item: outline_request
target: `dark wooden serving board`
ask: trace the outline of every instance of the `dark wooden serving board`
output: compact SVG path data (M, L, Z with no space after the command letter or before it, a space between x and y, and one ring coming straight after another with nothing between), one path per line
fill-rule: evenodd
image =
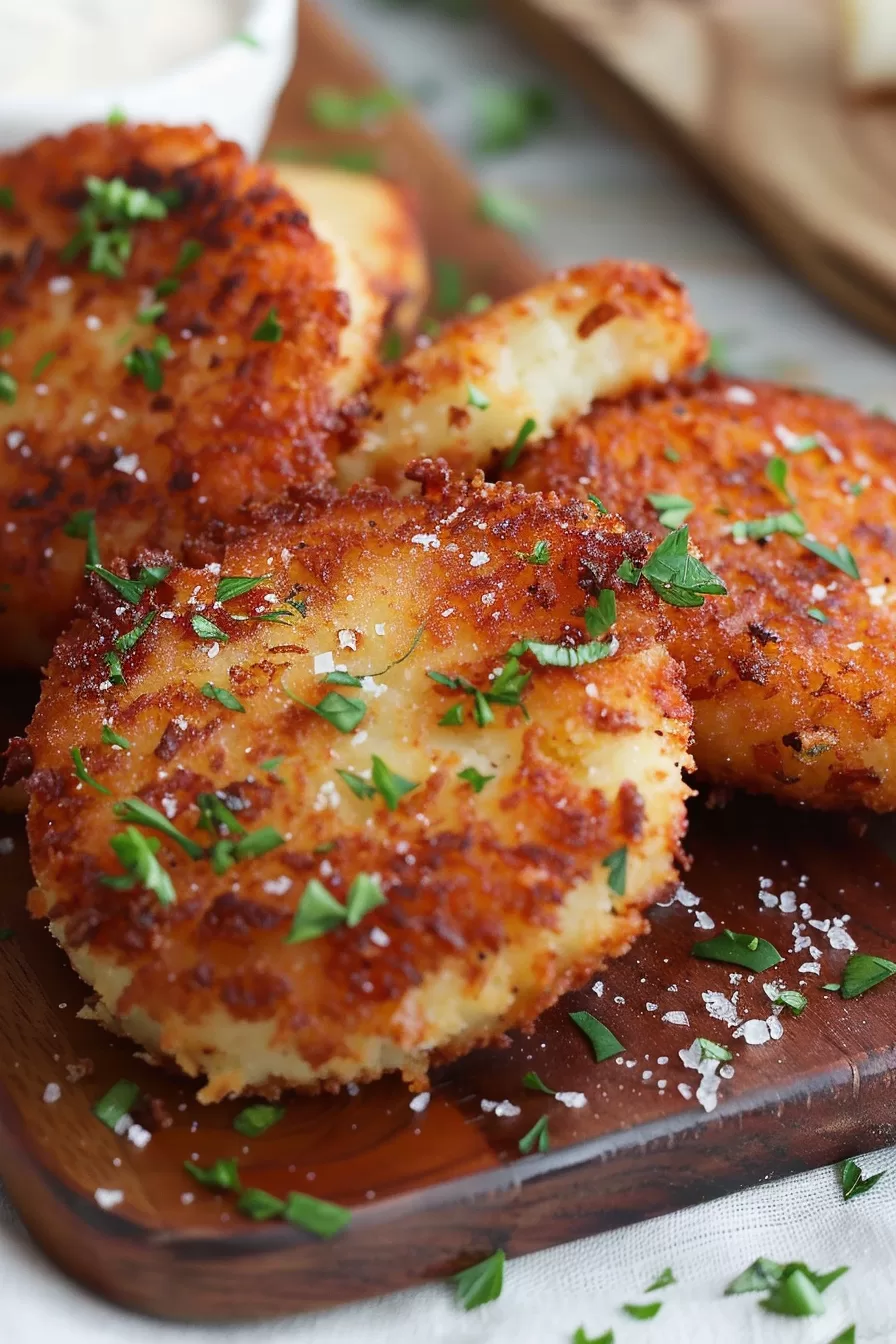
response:
M600 975L604 994L585 987L544 1016L533 1036L472 1056L434 1075L430 1107L418 1115L402 1082L387 1079L357 1094L292 1099L285 1120L261 1139L245 1140L230 1128L237 1104L201 1108L189 1083L135 1059L134 1048L76 1017L86 991L42 926L27 919L23 902L30 880L21 821L0 816L0 835L15 843L0 846L0 926L15 933L0 943L0 1174L37 1242L71 1275L114 1301L164 1317L229 1320L320 1308L446 1276L502 1247L512 1256L661 1213L893 1141L896 1133L890 1071L896 1060L896 1001L890 983L849 1004L823 992L819 983L837 978L846 953L829 950L823 933L809 930L824 952L822 977L797 974L808 953L791 954L793 916L760 906L759 878L772 878L775 891L797 887L817 919L849 913L852 934L863 949L896 957L896 911L888 900L896 875L874 825L863 837L850 823L737 800L719 811L695 807L689 845L696 859L686 882L718 925L764 934L788 955L779 972L790 988L806 980L809 1006L799 1019L783 1014L783 1039L749 1047L706 1013L702 991L732 991L728 968L690 958L696 913L678 901L653 913L652 934ZM431 249L465 263L471 288L503 294L530 280L537 268L507 237L473 221L474 188L413 117L404 114L390 129L385 160L418 190ZM293 1188L353 1206L353 1225L334 1243L321 1243L283 1224L250 1225L235 1215L227 1199L194 1187L181 1168L191 1155L205 1165L220 1157L239 1156L244 1181L280 1195ZM324 81L357 88L376 80L340 36L306 3L298 74L284 98L275 134L280 142L304 139L302 88ZM162 1102L174 1122L141 1151L104 1128L91 1114L91 1104L122 1076ZM699 1034L731 1045L736 1069L712 1115L677 1090L700 1080L677 1056ZM566 1014L580 1007L595 1012L627 1047L621 1059L597 1064ZM576 1110L522 1088L522 1076L533 1068L554 1088L585 1093L587 1106ZM521 1159L517 1141L545 1111L550 1117L551 1151ZM770 1006L760 987L773 973L739 985L741 1016L766 1017ZM93 1197L97 1188L122 1190L124 1203L104 1212ZM484 1113L482 1098L520 1105L518 1117ZM661 1020L676 1009L689 1015L687 1028ZM62 1087L58 1102L42 1100L48 1082ZM10 687L3 686L4 713L14 703Z

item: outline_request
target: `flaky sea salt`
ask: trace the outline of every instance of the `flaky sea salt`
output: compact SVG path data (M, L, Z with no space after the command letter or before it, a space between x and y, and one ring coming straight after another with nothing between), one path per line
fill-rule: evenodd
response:
M56 1082L51 1082L46 1085L43 1095L43 1101L47 1104L54 1104L59 1100L62 1094L60 1086Z
M422 1113L428 1107L431 1097L430 1092L423 1092L414 1096L409 1103L409 1108L416 1113Z
M688 1014L680 1010L672 1010L665 1013L661 1020L667 1024L686 1027L690 1025Z
M584 1093L571 1091L572 1092L556 1092L555 1099L567 1108L574 1109L583 1108L587 1103L587 1099Z
M120 1190L101 1188L97 1188L94 1193L95 1202L104 1210L109 1210L124 1202L124 1193Z

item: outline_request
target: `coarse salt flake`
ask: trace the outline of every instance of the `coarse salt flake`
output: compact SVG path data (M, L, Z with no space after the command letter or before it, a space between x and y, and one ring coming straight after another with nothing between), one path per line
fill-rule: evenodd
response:
M584 1107L587 1103L587 1099L584 1093L572 1091L573 1092L555 1092L555 1099L567 1108L574 1109L579 1109Z
M62 1094L59 1084L51 1082L46 1085L42 1099L47 1104L54 1104L59 1100Z
M413 1097L409 1103L409 1108L416 1113L421 1113L426 1110L430 1102L431 1096L429 1091L420 1093Z
M124 1202L124 1193L120 1190L101 1188L95 1189L94 1196L95 1201L103 1210L109 1210Z
M331 672L335 670L335 664L333 652L329 652L320 653L313 655L313 670L316 675Z

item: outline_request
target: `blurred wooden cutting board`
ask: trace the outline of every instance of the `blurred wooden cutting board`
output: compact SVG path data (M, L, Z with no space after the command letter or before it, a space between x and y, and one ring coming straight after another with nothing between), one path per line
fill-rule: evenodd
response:
M493 0L496 8L608 114L638 136L671 151L710 179L763 238L816 289L882 336L896 341L896 103L852 101L840 86L835 0Z

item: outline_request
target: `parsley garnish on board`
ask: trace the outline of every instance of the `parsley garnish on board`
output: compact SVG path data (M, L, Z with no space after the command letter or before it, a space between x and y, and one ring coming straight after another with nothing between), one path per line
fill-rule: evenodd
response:
M170 356L172 349L169 338L163 334L158 334L150 347L135 346L124 358L123 363L129 375L141 378L147 390L154 393L160 391L164 382L163 361Z
M731 1060L733 1056L730 1050L708 1038L697 1037L696 1042L700 1049L701 1061L712 1059L725 1062Z
M857 953L850 956L845 966L841 977L840 990L842 997L847 999L859 996L896 973L896 963L881 957Z
M773 999L775 1005L787 1006L795 1016L799 1016L804 1010L809 1002L806 996L799 991L785 989Z
M530 236L537 231L539 220L537 212L533 206L515 194L504 191L486 190L480 194L477 205L477 215L483 221L506 231L522 236Z
M368 130L383 122L390 114L403 106L405 99L399 92L386 88L382 88L359 94L353 94L333 86L322 86L311 90L307 104L310 117L315 124L329 130Z
M783 958L774 946L764 939L744 933L735 933L726 929L720 934L694 945L691 950L692 955L702 959L738 965L756 973L762 972L779 963Z
M122 178L104 179L88 175L83 183L88 199L79 212L80 227L72 239L61 249L60 257L63 262L70 262L87 249L88 255L88 270L115 278L122 278L131 252L132 242L131 226L139 220L161 220L168 214L168 201L159 194L153 194L143 188L131 188Z
M218 1159L210 1166L206 1168L201 1167L189 1160L184 1161L184 1168L197 1182L209 1188L218 1190L239 1192L241 1188L236 1158L228 1159Z
M344 906L318 879L311 878L306 885L295 913L291 928L284 941L289 944L314 940L343 924L350 928L356 927L366 914L386 903L379 877L375 874L360 873L352 880Z
M489 85L478 89L474 95L475 149L481 153L495 153L517 148L525 144L552 122L556 112L556 102L550 90L534 86L518 88Z
M636 585L643 576L662 600L679 607L698 607L704 605L704 595L726 595L727 589L723 582L688 550L689 529L686 523L669 534L657 547L640 570L627 558L618 570L620 579Z
M499 1249L486 1259L452 1276L453 1281L456 1286L456 1300L464 1309L468 1311L499 1298L502 1293L505 1252Z
M840 1167L841 1185L844 1201L870 1191L884 1175L884 1171L865 1177L857 1163L852 1159L848 1159Z
M600 1063L624 1052L625 1048L612 1032L587 1011L581 1011L568 1014L571 1020L587 1038L591 1044L596 1062Z
M286 1108L264 1103L256 1103L245 1108L234 1118L233 1127L239 1133L247 1137L258 1137L281 1121L286 1116Z
M520 1153L529 1154L536 1145L539 1152L549 1152L550 1144L548 1126L548 1115L542 1115L525 1135L519 1141L518 1146Z
M526 1089L542 1093L551 1096L556 1096L556 1091L550 1088L543 1082L535 1071L528 1071L523 1078L523 1085Z
M441 315L452 315L462 307L464 287L463 274L460 265L455 261L443 258L436 258L433 264L434 298L436 310Z
M137 1084L126 1080L119 1080L92 1107L93 1115L114 1132L140 1097L141 1089Z

